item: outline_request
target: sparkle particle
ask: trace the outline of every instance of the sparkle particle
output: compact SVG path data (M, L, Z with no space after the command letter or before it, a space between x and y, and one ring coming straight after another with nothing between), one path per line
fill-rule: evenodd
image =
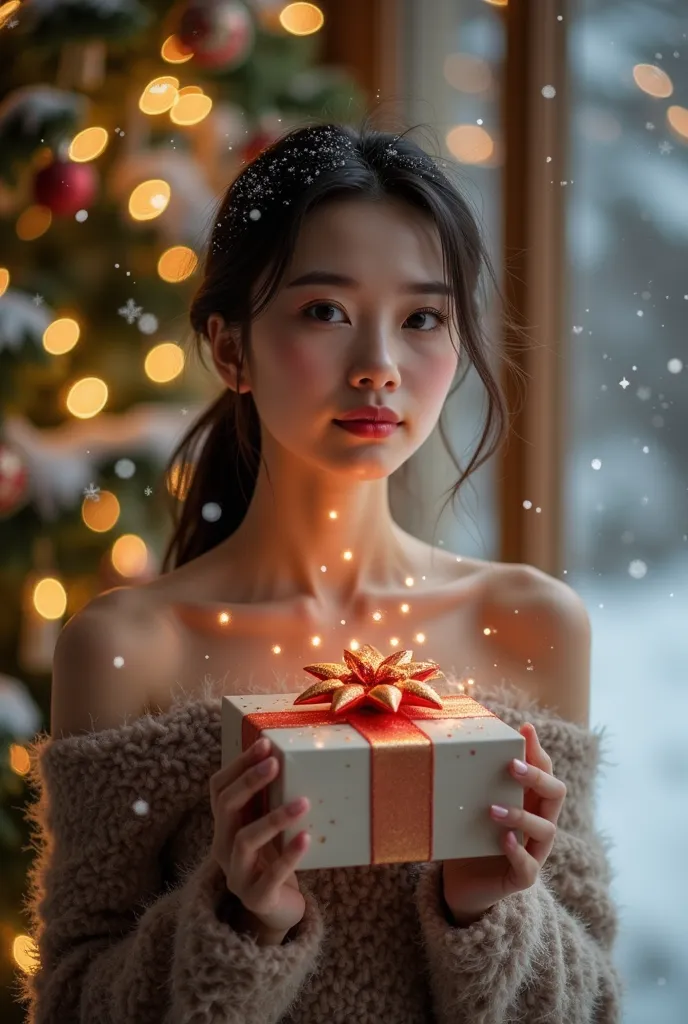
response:
M84 497L89 500L98 501L100 500L100 487L94 484L95 483L90 483L83 491Z

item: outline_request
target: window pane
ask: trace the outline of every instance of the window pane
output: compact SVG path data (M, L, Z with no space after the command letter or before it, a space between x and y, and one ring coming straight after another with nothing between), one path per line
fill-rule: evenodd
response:
M599 822L611 837L615 896L622 913L617 957L628 988L624 1024L685 1022L688 1003L688 887L685 880L688 687L688 577L686 499L686 466L688 462L688 406L685 400L687 350L685 328L688 311L687 242L688 125L685 4L583 1L568 29L572 103L567 196L569 369L571 392L566 497L566 562L569 583L583 596L593 622L592 721L607 723L607 759L612 763L599 789Z

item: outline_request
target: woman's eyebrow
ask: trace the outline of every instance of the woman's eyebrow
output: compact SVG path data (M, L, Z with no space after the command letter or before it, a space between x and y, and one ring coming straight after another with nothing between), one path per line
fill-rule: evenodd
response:
M360 282L346 275L322 270L315 270L303 274L289 282L285 287L290 288L311 284L328 284L351 288L361 287ZM442 295L448 296L451 292L444 281L420 281L418 282L406 282L401 285L400 291L404 293Z

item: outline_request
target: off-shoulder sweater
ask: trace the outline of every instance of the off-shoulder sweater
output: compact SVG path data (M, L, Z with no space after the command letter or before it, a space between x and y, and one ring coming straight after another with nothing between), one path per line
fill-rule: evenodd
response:
M477 923L457 928L447 919L442 898L440 864L400 864L297 872L306 903L305 915L283 946L259 946L252 936L233 930L219 910L228 893L223 873L210 854L213 830L208 778L221 767L220 699L214 696L184 697L162 714L147 715L118 727L54 739L41 733L31 745L31 782L37 792L27 810L35 852L24 902L40 963L18 981L17 999L27 1004L27 1024L469 1024L611 1024L621 1019L622 984L612 956L618 916L610 893L609 843L594 824L595 784L603 735L568 722L504 685L490 693L472 689L472 694L513 728L531 720L567 792L552 853L533 887L498 901Z

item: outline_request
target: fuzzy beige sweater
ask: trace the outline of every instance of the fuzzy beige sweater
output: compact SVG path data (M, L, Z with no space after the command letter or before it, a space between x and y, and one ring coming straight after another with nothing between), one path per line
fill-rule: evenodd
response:
M25 901L41 966L19 982L18 998L27 1003L27 1024L466 1024L611 1024L621 1019L622 986L611 956L618 918L609 891L608 845L594 827L594 788L602 735L568 723L504 687L490 693L471 693L513 727L531 720L568 791L552 854L534 887L498 902L479 922L463 929L449 925L443 913L439 864L411 864L299 872L308 909L288 944L263 948L222 921L217 912L226 891L223 875L209 855L213 826L207 780L220 767L221 707L216 696L178 700L164 715L143 717L121 727L54 740L42 733L32 745L32 782L38 792L28 811L36 851Z

